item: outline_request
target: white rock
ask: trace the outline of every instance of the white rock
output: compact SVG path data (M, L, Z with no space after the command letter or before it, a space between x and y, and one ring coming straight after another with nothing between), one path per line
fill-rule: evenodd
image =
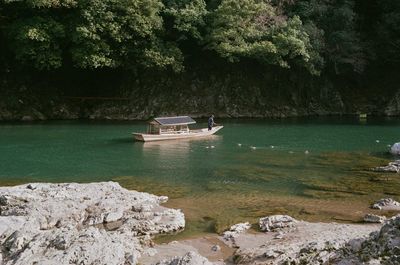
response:
M148 248L150 249L145 250L145 254L151 257L156 255L158 253L157 249L153 248Z
M117 210L112 212L107 213L104 218L104 222L108 223L110 222L114 222L119 220L122 219L124 213L122 213L124 212L120 209Z
M400 160L396 160L392 162L391 162L386 166L377 167L373 170L375 171L380 172L390 172L399 173L400 171Z
M276 240L274 233L252 234L244 233L235 238L236 245L235 260L236 264L247 265L264 265L301 264L313 265L330 264L338 264L337 261L340 261L343 254L350 251L346 244L351 239L357 238L362 241L366 239L372 231L379 229L381 225L373 224L366 225L354 224L318 223L311 223L297 220L296 229L287 229L283 240ZM353 263L342 263L348 265L369 264L358 261ZM352 248L357 249L356 243ZM341 252L344 247L343 253Z
M383 210L381 209L388 210L400 210L400 203L396 201L391 198L385 198L381 199L372 205L371 208L376 209Z
M394 155L400 155L400 143L396 143L392 145L390 149L390 153Z
M287 215L271 215L273 216L268 216L260 219L259 222L259 226L261 231L273 231L284 228L288 227L292 227L296 224L297 220Z
M383 223L386 219L386 217L384 216L380 216L373 214L366 214L364 217L364 222L373 223Z
M166 201L166 198L144 193L123 189L118 183L112 182L99 183L79 184L74 183L56 184L37 183L12 187L0 187L0 245L7 247L2 250L3 265L49 264L70 264L70 260L77 264L115 265L126 264L135 265L138 259L149 243L151 234L174 232L184 228L185 224L184 215L180 210L170 209L160 206L160 202ZM109 231L99 226L92 226L117 221Z
M241 233L242 233L247 230L251 227L251 224L248 222L244 222L246 223L239 223L231 226L229 230L224 232L223 234L223 238L226 240L228 240L232 238L234 238Z

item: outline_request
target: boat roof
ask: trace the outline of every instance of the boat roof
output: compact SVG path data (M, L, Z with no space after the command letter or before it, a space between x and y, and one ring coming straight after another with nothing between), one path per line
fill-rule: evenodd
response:
M188 116L176 116L174 117L160 117L154 118L153 122L155 122L159 124L160 125L167 125L169 126L178 125L193 124L197 122L190 117Z

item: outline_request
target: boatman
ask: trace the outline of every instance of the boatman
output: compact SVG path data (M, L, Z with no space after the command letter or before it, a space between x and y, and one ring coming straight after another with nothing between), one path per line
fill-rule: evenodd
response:
M214 115L211 115L208 120L208 130L212 130L212 127L215 125L214 120Z

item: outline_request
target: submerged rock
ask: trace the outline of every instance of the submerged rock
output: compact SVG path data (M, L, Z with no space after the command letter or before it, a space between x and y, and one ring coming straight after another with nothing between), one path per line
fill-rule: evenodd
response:
M173 232L183 229L185 224L183 213L178 210L170 209L160 206L160 202L164 202L167 198L134 191L129 191L114 182L78 184L73 183L65 184L48 184L42 183L0 188L0 239L2 264L6 265L45 264L116 264L136 264L138 258L150 242L152 234Z
M275 231L283 228L290 227L294 227L297 222L297 220L287 215L271 215L273 216L268 216L260 219L259 222L260 230L263 231L269 232L270 231Z
M385 199L381 199L372 205L371 208L375 209L384 210L400 210L400 203L396 201L391 198L383 198Z
M364 222L373 223L383 223L386 219L386 217L385 216L381 216L373 214L366 214L364 217Z
M400 160L396 160L396 161L391 162L386 166L377 167L373 170L375 171L380 172L388 172L399 173L400 171Z
M176 257L158 262L154 265L214 265L209 260L199 255L198 253L191 251L181 257Z

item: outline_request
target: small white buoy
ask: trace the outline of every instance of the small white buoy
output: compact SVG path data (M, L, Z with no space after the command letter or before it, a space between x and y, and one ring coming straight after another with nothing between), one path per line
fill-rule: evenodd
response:
M381 140L376 140L376 143L379 143L380 141Z
M273 149L276 147L272 145L271 144L270 148Z
M293 154L294 152L293 151L289 151L289 154Z
M254 146L249 147L254 150L256 150L256 147Z
M236 144L240 147L243 145L240 143Z
M391 147L390 143L389 145L388 143L387 147Z
M306 149L305 154L309 154L309 151L307 150Z
M215 146L211 146L211 148L215 148Z
M206 146L206 149L209 149L209 146Z

